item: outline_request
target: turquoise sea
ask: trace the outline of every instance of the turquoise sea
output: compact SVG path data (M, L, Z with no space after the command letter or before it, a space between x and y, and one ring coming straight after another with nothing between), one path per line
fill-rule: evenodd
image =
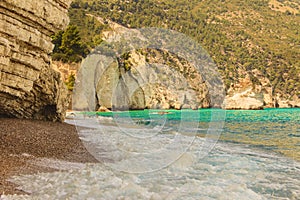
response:
M91 112L87 114L118 118L130 118L136 122L134 123L145 123L150 120L161 119L162 113L166 119L167 118L165 126L174 126L180 124L180 120L189 120L193 122L193 126L198 126L199 128L196 134L201 137L206 135L206 129L201 130L201 127L209 127L208 123L214 121L220 121L224 120L223 129L219 139L223 142L233 143L248 144L252 147L260 148L268 151L280 153L295 160L300 161L300 108L286 109L279 109L269 108L271 109L257 110L229 110L223 111L215 110L215 114L216 115L221 114L223 117L213 116L214 109L203 109L198 111L190 110L183 111L179 110L167 110L163 111L159 110L129 111L130 112L95 113ZM198 124L194 124L195 121L200 123Z
M267 199L300 199L300 109L231 110L203 109L198 111L188 110L151 110L103 113L87 112L76 113L74 118L66 121L76 125L79 136L91 154L101 162L100 164L90 164L66 171L16 177L12 180L33 195L21 197L25 199L150 199L246 199L252 200ZM19 197L5 197L10 200Z

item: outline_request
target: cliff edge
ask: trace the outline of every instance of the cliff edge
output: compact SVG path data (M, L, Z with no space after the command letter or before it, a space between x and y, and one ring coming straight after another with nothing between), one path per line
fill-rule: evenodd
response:
M50 54L53 48L51 41L51 35L60 30L64 29L69 22L67 13L71 0L33 0L29 1L17 0L2 0L0 3L0 86L0 115L12 117L36 119L56 121L63 121L68 102L67 91L60 77L60 73L51 68L50 63Z

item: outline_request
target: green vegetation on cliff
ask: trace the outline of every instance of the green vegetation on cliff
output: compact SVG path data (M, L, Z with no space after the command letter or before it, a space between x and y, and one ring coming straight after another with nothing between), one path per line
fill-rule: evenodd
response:
M88 16L86 11L83 8L82 10L76 2L72 4L72 7L69 12L70 20L70 24L66 30L59 32L52 36L52 41L55 45L52 56L53 60L59 60L65 62L79 62L94 48L102 42L101 32L108 29L108 25L101 23L92 16ZM84 8L88 8L80 4Z
M86 44L81 41L81 38L77 27L75 26L69 25L65 31L60 31L52 37L52 41L55 45L53 52L52 58L55 60L60 60L64 62L79 62L88 52L88 50Z
M166 0L164 1L154 0L75 0L72 4L70 12L71 24L77 26L84 44L91 49L101 42L101 32L107 28L105 20L111 20L127 27L135 28L148 27L159 27L171 29L181 32L190 36L200 43L210 54L218 66L224 78L227 89L241 77L239 70L247 71L250 75L254 83L258 81L254 75L252 75L254 70L260 70L271 82L271 86L275 93L286 94L290 97L294 95L300 95L300 5L299 1L293 0L286 1L266 0L246 0L242 1L236 0L218 0L206 1L192 0L188 1L182 0ZM104 20L103 25L88 14L102 17Z

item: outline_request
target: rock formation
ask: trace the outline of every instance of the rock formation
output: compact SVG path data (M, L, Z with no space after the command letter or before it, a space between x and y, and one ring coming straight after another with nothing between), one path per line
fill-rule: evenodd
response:
M126 56L126 59L120 59L118 62L107 56L95 53L88 56L83 63L77 76L80 81L76 87L73 100L73 109L78 110L87 110L91 111L105 108L117 110L138 109L185 109L183 108L197 109L203 107L210 107L210 101L207 87L200 74L190 65L171 53L160 50L148 49L144 50L133 51ZM168 57L168 62L163 57ZM89 77L88 79L82 77Z
M72 0L1 0L0 3L0 90L0 115L22 118L40 119L56 121L63 121L67 102L67 92L58 72L51 68L50 63L50 54L53 48L50 36L59 30L65 28L69 21L67 14L67 10Z
M187 61L174 55L167 51L162 51L151 49L139 49L135 48L135 50L122 55L117 59L96 51L84 61L78 79L82 81L85 76L84 82L80 82L77 86L76 102L73 103L74 109L85 110L103 110L115 108L120 110L127 109L142 109L147 108L168 109L172 108L179 109L195 109L205 107L219 107L223 97L221 88L212 90L216 85L222 85L222 83L214 83L214 80L208 80L200 76L203 74L209 74L209 71L200 74L192 72L195 70ZM289 94L284 95L276 90L267 76L261 71L257 69L246 69L241 66L236 74L231 74L238 79L233 78L231 85L226 92L225 102L222 106L226 109L260 109L274 107L284 108L293 107L300 107L300 96L296 94L292 96ZM128 34L127 39L129 43L136 38L141 41L145 40L141 31L137 29L128 29L109 20L107 22L111 30L103 32L103 40L109 43L119 41L123 46L121 36ZM215 99L220 95L216 105L210 99ZM103 19L99 17L94 17L102 23L104 23ZM211 82L215 86L210 86Z
M262 88L265 88L270 85L270 83L268 79L263 81L265 82L259 85L257 85L253 84L253 82L250 77L249 73L240 69L239 73L243 78L239 78L239 81L231 86L227 92L228 94L225 99L225 108L228 109L263 109L263 108L267 101L267 105L272 103L272 96L266 90L264 94L263 95ZM262 79L260 83L263 82Z
M231 85L227 92L227 95L225 99L225 105L224 103L226 109L253 109L274 108L272 107L279 108L285 108L300 107L300 98L296 95L289 97L288 95L284 96L278 93L275 94L274 89L272 86L271 81L260 71L256 69L251 71L247 71L243 69L238 70L239 76L239 81Z
M73 109L90 111L110 109L115 110L146 109L194 109L212 107L219 107L223 104L224 91L223 84L214 64L208 59L204 51L196 45L190 50L190 41L184 36L167 30L159 29L129 29L110 21L109 24L112 30L104 33L104 39L107 43L101 45L84 60L77 76L77 81L73 98ZM177 44L179 40L182 44Z
M222 88L209 91L208 87L213 88L210 84L219 85L224 85L213 80L205 81L199 73L201 70L196 70L190 62L165 50L160 50L153 45L154 49L136 48L132 51L127 51L122 55L114 55L119 58L109 55L105 55L110 51L95 51L84 60L77 76L78 81L75 88L75 92L73 96L73 109L92 111L99 110L103 111L109 109L123 110L132 109L194 109L210 107L221 107L224 99ZM111 30L103 32L103 40L120 47L124 45L121 38L125 35L129 41L130 46L136 46L138 43L131 41L133 37L141 41L149 41L148 37L145 38L141 30L135 29L129 29L109 20L107 21ZM235 108L244 109L254 108L258 105L252 105L244 107L238 107L242 103L238 100L227 101L229 110ZM102 18L89 15L96 18L99 22L104 23ZM214 99L219 103L215 104L210 99ZM203 74L210 74L210 69ZM209 64L205 60L204 65ZM248 98L244 101L248 104ZM160 37L163 33L161 35L155 35ZM119 40L121 43L117 44ZM169 42L164 41L165 44Z
M62 79L63 81L67 81L70 75L76 75L78 70L80 66L80 63L64 63L60 61L52 61L51 63L51 67L57 71L59 71L61 73Z

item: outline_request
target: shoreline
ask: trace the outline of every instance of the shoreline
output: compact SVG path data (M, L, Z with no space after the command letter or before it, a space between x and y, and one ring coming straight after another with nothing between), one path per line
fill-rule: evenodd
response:
M86 149L79 137L75 126L64 122L63 123L22 119L8 118L0 118L0 200L2 195L17 194L27 194L17 188L19 187L8 181L10 177L15 176L45 172L64 171L64 169L59 167L55 168L54 163L56 160L59 165L73 165L75 168L85 163L99 163ZM291 147L275 139L266 141L261 138L254 139L245 135L241 135L241 137L237 137L237 135L228 135L225 137L223 136L219 139L226 141L242 143L248 145L258 146L263 145L269 148L273 147L276 144L283 151L274 151L288 158L290 158L298 162L300 157L298 153L291 151Z
M39 160L45 160L49 159L53 160L57 160L74 163L99 163L85 148L78 136L75 126L65 123L21 119L9 118L0 118L0 195L19 194L27 194L23 191L19 190L17 185L15 185L9 181L9 177L27 174L33 174L37 173L59 171L59 169L56 169L46 164L44 166L36 163Z

